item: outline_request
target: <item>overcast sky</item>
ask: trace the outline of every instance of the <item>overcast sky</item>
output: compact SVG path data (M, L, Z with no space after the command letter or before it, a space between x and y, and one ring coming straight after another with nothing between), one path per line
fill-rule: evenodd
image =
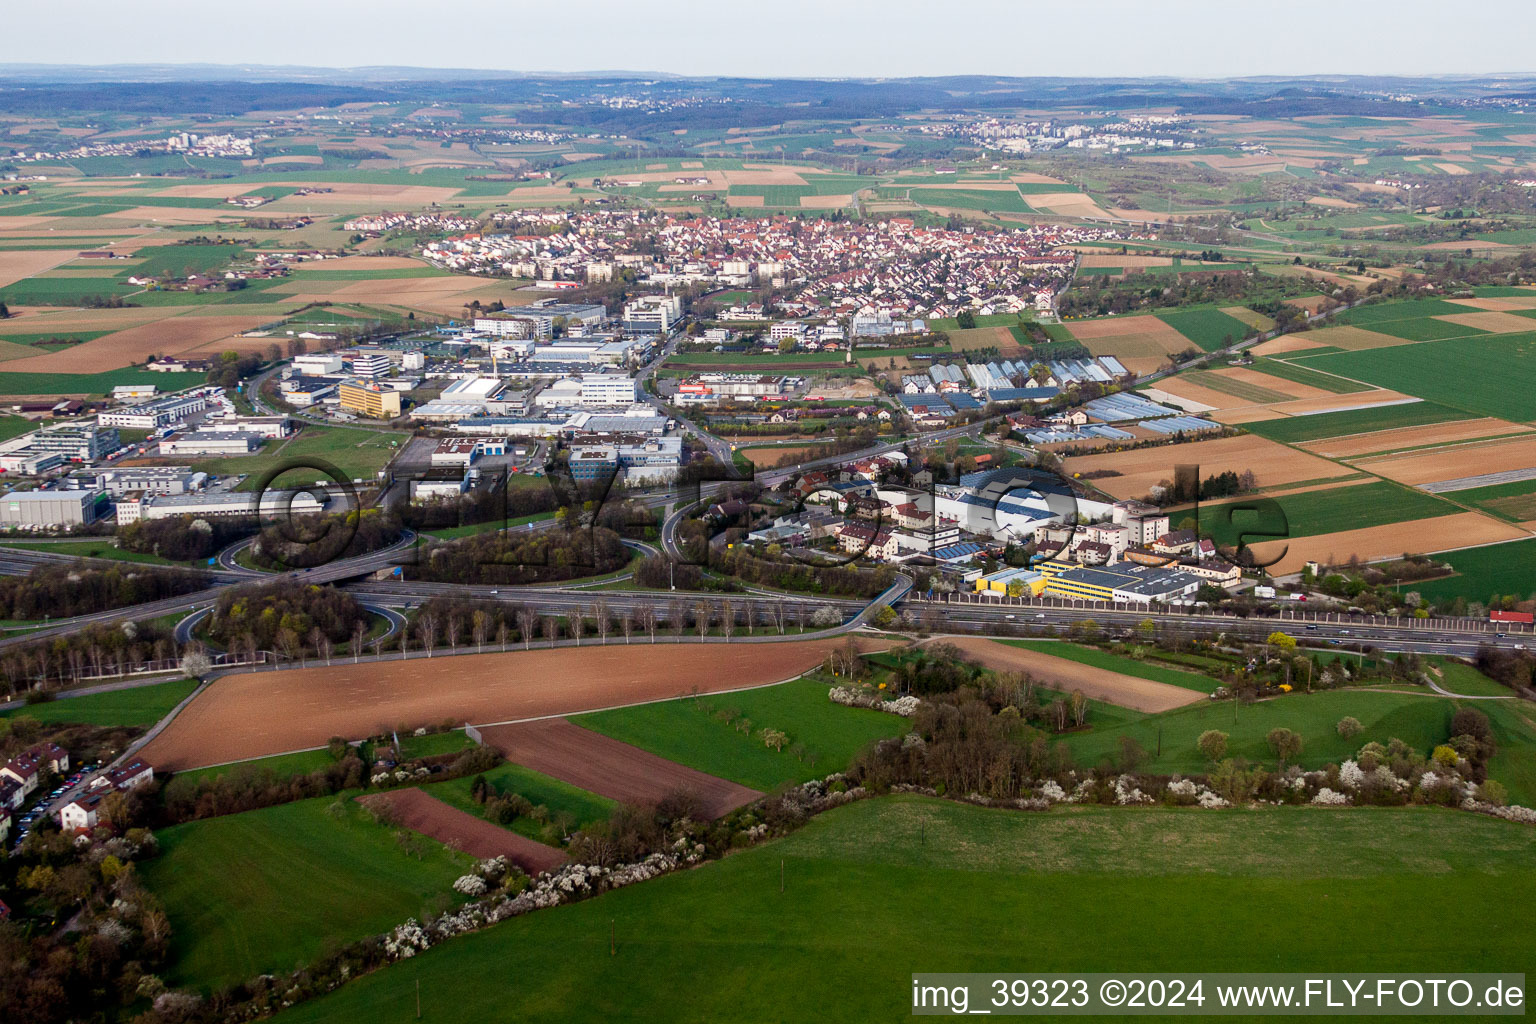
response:
M1244 0L1078 0L781 0L706 2L698 0L565 0L269 0L240 4L155 0L73 0L62 5L17 2L8 6L0 33L0 63L238 63L328 66L398 65L540 71L633 70L692 75L859 77L957 74L1218 77L1312 73L1409 74L1526 72L1536 70L1536 1L1472 0L1456 4L1411 0L1379 5L1358 0L1290 0L1279 4Z

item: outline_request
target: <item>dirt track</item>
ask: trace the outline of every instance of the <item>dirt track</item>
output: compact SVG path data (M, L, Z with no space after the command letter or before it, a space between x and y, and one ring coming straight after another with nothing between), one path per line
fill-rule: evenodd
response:
M945 638L988 669L1024 671L1051 688L1067 691L1080 690L1090 698L1148 713L1162 712L1206 700L1201 692L1098 668L1024 648L1015 647L984 638Z
M181 770L325 745L331 736L359 738L399 726L410 728L443 721L489 723L556 715L684 695L694 690L717 691L783 680L818 665L841 639L763 644L623 644L439 658L240 674L219 678L141 752L144 759L162 770Z
M707 818L714 819L761 796L760 792L660 757L639 748L583 728L562 718L483 729L484 740L513 762L621 802L653 804L674 791L688 790L700 797Z
M417 787L358 796L357 801L370 808L386 807L389 818L403 827L427 836L455 849L480 859L504 856L532 875L565 864L568 858L562 851L519 835L443 802Z

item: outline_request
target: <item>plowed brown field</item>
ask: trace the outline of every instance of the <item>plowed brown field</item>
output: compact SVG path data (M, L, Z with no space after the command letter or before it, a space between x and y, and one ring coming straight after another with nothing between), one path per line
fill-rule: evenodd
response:
M569 859L562 851L509 831L441 801L418 788L409 788L358 796L358 802L370 808L382 811L389 819L403 827L430 837L445 845L480 859L505 856L531 875L558 867Z
M1115 672L1024 648L1015 647L984 638L963 637L945 639L985 666L1001 671L1024 671L1051 688L1065 691L1080 690L1090 698L1148 713L1165 711L1206 700L1205 695L1198 691Z
M410 728L446 720L476 723L507 722L668 698L697 691L719 691L785 680L815 666L841 641L829 639L778 643L700 644L618 644L401 661L239 674L220 678L195 699L141 753L146 761L163 770L180 770L322 746L333 736L358 738L401 726Z
M708 818L714 819L763 795L756 790L695 770L559 718L486 728L482 732L485 742L498 750L511 761L620 802L654 804L671 793L685 789L697 795Z

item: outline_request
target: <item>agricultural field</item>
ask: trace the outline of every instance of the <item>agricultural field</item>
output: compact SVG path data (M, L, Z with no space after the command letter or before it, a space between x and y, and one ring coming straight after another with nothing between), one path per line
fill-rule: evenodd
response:
M456 656L451 676L427 672L423 657L377 665L336 665L224 676L193 701L142 753L146 761L169 770L181 770L323 746L333 736L357 738L402 726L408 729L452 719L489 724L601 709L634 703L785 680L817 666L836 644L830 640L751 645L606 644L579 648Z
M445 909L453 904L451 884L473 861L426 839L403 842L353 801L343 796L320 798L182 824L157 832L162 853L144 866L144 884L162 900L173 927L171 983L209 989L241 981L259 973L289 969L313 959L330 943L358 938L387 929L430 908Z
M1214 308L1188 308L1157 314L1157 318L1169 325L1202 349L1209 352L1228 347L1253 334L1254 330L1245 323L1223 310Z
M821 815L796 834L717 862L548 913L535 913L456 940L277 1016L279 1024L412 1020L418 982L424 1011L491 1020L515 998L520 1019L725 1019L739 1016L743 1005L775 1004L780 1021L859 1022L908 1014L913 971L980 971L996 964L998 935L1029 935L1035 961L1057 971L1112 970L1106 950L1137 949L1139 970L1249 971L1255 947L1270 951L1266 969L1301 972L1324 958L1338 971L1379 969L1380 949L1356 939L1362 918L1396 935L1429 935L1451 914L1475 914L1480 932L1523 940L1532 932L1521 908L1536 892L1528 863L1533 844L1527 829L1497 820L1443 810L1267 808L1250 812L1073 810L1030 815L913 797L890 797L856 803ZM1434 944L1409 943L1396 953L1398 970L1509 970L1507 948L1458 932ZM743 963L742 949L772 949L771 970ZM677 907L694 907L687 930L676 928ZM1275 908L1306 908L1306 928Z
M103 726L147 727L160 720L198 687L196 680L186 679L77 696L62 696L54 700L0 712L0 717L25 716L43 723L79 723Z
M1070 646L1037 648L1027 644L972 637L959 637L949 640L968 657L993 671L1024 672L1054 691L1065 694L1079 689L1089 699L1134 712L1154 713L1202 701L1214 686L1201 683L1201 676L1108 655L1074 649ZM1161 675L1166 671L1180 677L1173 683Z
M1311 415L1286 417L1243 423L1245 430L1277 442L1289 444L1390 430L1419 425L1474 418L1471 413L1430 401L1400 403Z
M1093 478L1094 485L1118 499L1143 497L1157 484L1173 479L1177 465L1198 465L1200 478L1229 471L1239 474L1252 471L1261 490L1355 476L1355 470L1252 434L1185 443L1076 457L1066 460L1065 468L1069 476L1109 471L1117 475Z
M528 799L535 807L543 806L549 810L551 821L574 823L575 828L607 820L616 805L612 800L517 764L504 763L482 774L496 796L516 794ZM439 800L472 814L483 814L483 807L471 798L472 777L463 777L431 785L426 791ZM543 840L543 826L530 817L520 816L507 827L521 835L534 840Z
M1536 333L1481 336L1474 344L1459 339L1428 341L1406 346L1317 355L1298 354L1291 360L1301 365L1361 380L1474 414L1518 421L1536 420Z
M843 768L870 742L906 732L911 723L898 716L835 704L826 697L830 682L813 676L772 687L648 704L573 717L573 723L696 769L761 790L823 776ZM787 738L782 752L768 747L760 734L765 728L782 732Z
M1427 602L1448 602L1460 598L1470 601L1486 602L1492 594L1513 594L1523 599L1536 595L1536 538L1470 548L1437 556L1438 560L1449 563L1456 574L1445 578L1405 584L1401 589L1418 591Z
M1203 503L1198 511L1200 532L1210 535L1219 545L1235 547L1244 531L1299 538L1453 515L1462 510L1438 497L1384 480L1352 486L1299 492L1273 498L1283 512L1286 531L1280 534L1279 523L1272 514L1224 513L1228 507L1241 507L1243 503ZM1176 512L1171 515L1178 527L1192 526L1193 516ZM1404 550L1413 549L1411 529L1404 532Z

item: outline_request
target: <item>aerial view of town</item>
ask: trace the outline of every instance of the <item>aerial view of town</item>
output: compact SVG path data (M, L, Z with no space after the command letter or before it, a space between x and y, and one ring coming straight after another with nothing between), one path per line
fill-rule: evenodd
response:
M8 13L0 37L0 1024L875 1022L922 1016L1523 1018L1536 941L1536 70L1536 8L1474 2L1478 38L1443 32L1444 9L1416 0L1390 11L1315 3L1263 12L1194 0L1050 9L982 1L705 9L680 2L535 10L456 0L429 7L278 0L260 10L86 3Z

